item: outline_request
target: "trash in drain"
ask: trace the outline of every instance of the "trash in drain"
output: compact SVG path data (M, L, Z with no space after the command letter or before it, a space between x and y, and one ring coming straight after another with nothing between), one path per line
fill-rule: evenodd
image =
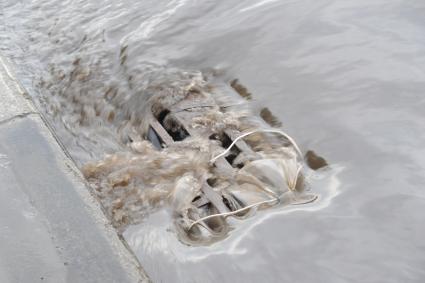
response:
M171 210L175 221L175 227L180 240L189 244L201 244L210 243L224 238L230 230L229 217L243 219L251 215L256 209L266 209L277 205L304 204L316 200L317 196L305 191L303 172L303 157L298 146L292 138L280 129L271 127L252 111L248 102L240 98L231 98L227 95L221 95L202 84L190 84L184 90L173 94L163 92L146 94L143 108L139 114L144 118L132 125L140 135L129 139L129 146L140 155L130 156L123 153L111 156L99 162L88 164L82 169L85 175L99 193L101 199L110 199L109 212L112 216L115 226L121 227L140 221L147 212L146 207L160 207L167 205Z

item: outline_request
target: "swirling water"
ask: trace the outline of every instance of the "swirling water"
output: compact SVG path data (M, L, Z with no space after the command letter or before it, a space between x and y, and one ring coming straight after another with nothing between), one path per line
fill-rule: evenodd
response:
M211 246L189 247L179 243L169 226L168 214L161 210L149 215L141 224L131 226L124 231L125 237L154 281L215 282L274 282L423 282L425 278L425 96L425 1L377 0L223 1L160 0L156 1L60 1L56 0L24 1L1 1L0 51L16 64L19 78L46 114L78 165L103 158L104 153L128 152L122 139L130 130L115 131L141 104L127 103L133 95L154 85L166 83L178 88L206 73L216 73L218 81L226 82L237 77L253 94L256 105L266 106L283 121L285 129L297 140L303 149L313 149L326 157L332 169L312 175L312 188L325 196L320 202L302 207L261 212L236 226L228 238ZM117 93L107 104L101 99L105 93Z

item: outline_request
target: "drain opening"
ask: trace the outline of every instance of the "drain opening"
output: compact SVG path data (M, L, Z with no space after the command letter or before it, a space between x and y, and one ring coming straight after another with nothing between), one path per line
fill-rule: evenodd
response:
M238 166L242 166L239 164L235 164L234 161L238 156L241 152L241 150L235 145L233 145L229 153L225 158L230 165L235 168L242 168ZM220 139L219 139L223 148L227 148L232 144L232 140L231 139L226 133L222 133L220 136Z
M159 122L167 132L172 138L175 141L181 141L185 139L189 136L190 136L186 129L185 128L176 118L172 116L171 112L167 109L163 109L158 115L157 118Z

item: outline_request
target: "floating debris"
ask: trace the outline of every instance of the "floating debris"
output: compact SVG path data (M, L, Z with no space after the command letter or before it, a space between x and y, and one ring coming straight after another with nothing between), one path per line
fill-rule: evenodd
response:
M245 86L240 83L238 79L235 79L230 82L231 87L232 87L239 95L247 100L252 100L252 95Z
M322 157L317 155L314 151L310 150L306 152L305 157L306 162L309 167L314 170L317 170L324 167L328 166L328 164L326 160Z
M129 142L134 150L143 154L135 156L127 154L113 155L99 162L86 165L83 171L88 180L95 185L102 198L110 199L113 204L109 210L115 223L119 226L135 222L134 211L142 214L145 207L159 207L167 204L173 212L177 231L181 240L190 244L204 244L224 238L230 229L226 219L230 217L245 218L252 210L263 209L280 204L300 204L314 201L318 196L304 193L304 185L302 174L302 156L299 148L291 137L279 129L270 127L265 124L246 107L228 109L220 105L220 94L209 92L205 81L199 81L194 85L193 83L177 92L166 91L166 87L155 87L156 93L150 93L145 97L144 106L138 113L141 119L132 125L137 128L142 140L136 141L132 138Z
M260 114L261 118L272 127L281 127L282 125L282 124L279 120L269 109L269 108L266 107L261 109Z
M157 73L140 73L127 70L122 77L138 83L134 91L124 79L118 84L102 85L96 69L98 65L89 65L79 56L71 62L69 71L52 69L54 86L43 85L54 95L49 97L49 113L55 119L59 119L71 134L85 139L83 148L80 142L73 145L84 149L86 159L79 159L82 171L96 193L113 225L121 232L130 225L142 222L146 215L160 209L169 209L173 217L176 234L182 242L192 245L207 244L224 238L232 228L228 221L230 217L243 219L252 215L257 211L279 205L304 204L315 200L316 196L306 192L301 151L293 139L279 128L280 124L275 116L265 107L257 116L248 103L237 95L230 95L232 86L244 99L251 99L251 94L235 79L230 86L224 84L216 87L201 72L161 71ZM105 157L105 151L98 151L98 143L111 148ZM128 52L125 45L120 51L120 58ZM87 85L86 80L90 77L91 84Z

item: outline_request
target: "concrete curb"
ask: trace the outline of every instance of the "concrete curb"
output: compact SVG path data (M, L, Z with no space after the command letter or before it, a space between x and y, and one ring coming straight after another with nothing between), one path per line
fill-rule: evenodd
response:
M0 229L4 231L0 237L0 282L140 282L149 280L134 255L107 220L99 203L91 192L82 175L62 146L49 126L19 83L6 59L0 56L0 208Z

